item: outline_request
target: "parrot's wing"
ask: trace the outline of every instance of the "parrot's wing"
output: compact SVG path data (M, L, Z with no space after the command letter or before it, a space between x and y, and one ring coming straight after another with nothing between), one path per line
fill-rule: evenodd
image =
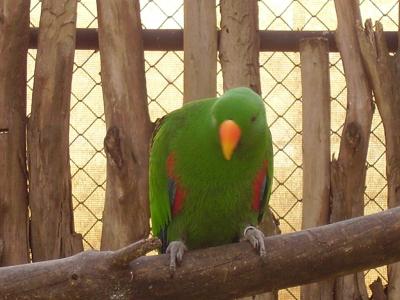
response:
M268 204L271 192L273 176L273 156L272 141L271 134L269 128L267 130L267 147L265 165L264 163L265 172L263 172L263 176L260 196L261 194L260 208L259 212L258 221L260 223L263 217L267 204Z
M175 135L174 128L178 128L182 122L182 118L175 118L168 115L157 121L153 134L150 155L149 180L149 192L150 206L152 225L152 230L153 234L161 239L162 243L162 252L165 252L167 245L167 229L172 217L178 213L182 207L185 193L179 184L177 176L174 173L175 156L170 147L171 138Z
M168 117L166 116L157 121L155 127L151 141L151 148L149 166L149 197L153 235L158 236L162 241L164 246L166 239L166 228L171 220L171 207L169 197L169 193L167 188L169 184L166 163L169 150L168 137L169 133L167 121Z

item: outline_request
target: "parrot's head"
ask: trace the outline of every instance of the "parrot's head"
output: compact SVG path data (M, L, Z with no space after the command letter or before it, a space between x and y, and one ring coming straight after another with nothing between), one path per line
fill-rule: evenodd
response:
M266 135L266 117L264 104L260 96L250 89L244 87L240 87L226 91L215 103L212 110L213 124L216 129L216 133L221 149L223 156L226 160L231 160L235 153L251 153L251 147L257 147L257 143L262 142Z

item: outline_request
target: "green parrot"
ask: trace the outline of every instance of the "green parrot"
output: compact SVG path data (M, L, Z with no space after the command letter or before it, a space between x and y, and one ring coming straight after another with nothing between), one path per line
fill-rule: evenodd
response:
M242 238L248 240L261 256L265 256L264 234L256 227L261 220L270 196L273 173L273 157L271 133L267 125L264 104L260 96L248 88L240 87L226 91L221 97L193 101L167 115L159 121L154 132L150 156L149 183L149 192L152 227L153 234L162 240L162 253L170 253L170 271L175 271L177 263L181 263L184 252L191 249L202 248L235 242Z

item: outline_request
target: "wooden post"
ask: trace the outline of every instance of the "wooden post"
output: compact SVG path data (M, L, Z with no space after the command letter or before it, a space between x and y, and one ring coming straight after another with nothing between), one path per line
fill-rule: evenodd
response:
M400 63L400 51L399 48L395 56L390 55L383 33L383 28L381 22L376 22L374 32L371 20L367 20L364 31L360 23L358 30L358 37L365 66L372 84L376 103L384 126L386 146L386 172L388 183L388 207L392 208L400 205L400 133L400 88L398 84L400 77L398 70ZM400 299L400 263L396 263L388 266L388 299L393 300Z
M235 87L242 86L250 87L259 94L261 94L261 89L259 67L259 59L260 41L258 29L258 4L257 0L250 0L246 1L238 0L220 0L221 22L219 57L222 67L224 91ZM279 233L279 229L274 219L271 211L268 208L260 227L262 231L268 235ZM277 292L273 292L267 294L255 296L255 299L277 299Z
M359 4L359 0L335 0L338 23L336 34L336 41L343 61L347 90L347 109L345 122L341 140L338 160L333 159L331 167L331 193L332 205L331 222L353 217L363 215L366 168L366 161L372 118L373 109L371 91L363 65L357 38L356 22L361 20ZM336 280L335 295L336 299L368 299L363 273L341 277Z
M0 0L0 240L3 240L3 254L0 260L0 266L24 263L28 262L28 235L27 230L28 218L26 148L26 74L29 31L29 15L30 1L18 0Z
M75 46L76 15L77 5L76 0L43 0L42 5L42 12L40 20L40 26L38 50L36 58L35 77L32 100L32 111L28 128L28 137L30 188L29 202L31 211L31 243L33 261L40 261L70 256L82 250L82 237L74 232L69 155L69 122L71 85Z
M260 95L261 93L259 66L259 58L260 40L258 30L258 5L257 0L249 0L245 1L239 0L220 0L221 18L220 46L219 57L222 66L224 90L240 86L246 86L251 88Z
M242 1L240 0L221 0L220 4L221 14L221 20L220 45L219 58L222 66L224 91L239 86L246 86L251 88L260 95L261 89L259 67L259 58L260 42L258 30L258 5L257 0ZM271 212L268 208L261 225L263 232L268 235L278 233L279 229L275 223ZM265 294L254 296L254 299L277 299L277 291Z
M112 250L120 248L134 241L147 237L149 233L148 176L149 141L151 132L151 124L148 112L146 86L144 70L144 57L140 16L140 6L138 0L98 0L99 34L99 41L101 60L101 74L104 98L107 133L105 140L105 149L107 156L107 175L105 207L103 218L103 227L101 249L106 250Z
M185 0L184 3L184 102L196 99L205 98L216 97L217 49L216 7L216 0Z
M329 67L329 51L327 39L322 38L304 39L300 44L301 73L303 106L302 114L303 128L303 208L302 228L304 229L329 224L330 163L330 90ZM315 300L319 299L324 300L333 299L333 281L326 281L306 285L301 287L301 299L307 300L311 299Z

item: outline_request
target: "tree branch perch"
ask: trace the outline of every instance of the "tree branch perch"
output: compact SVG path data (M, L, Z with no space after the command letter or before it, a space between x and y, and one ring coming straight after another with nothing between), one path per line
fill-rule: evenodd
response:
M0 268L0 294L6 299L93 299L195 299L207 297L209 299L227 299L295 286L331 277L352 273L390 263L400 260L400 208L394 208L388 211L288 234L266 238L267 255L263 262L247 242L188 252L182 264L177 270L175 276L171 279L168 266L168 257L164 255L145 257L141 257L126 265L127 261L159 246L158 240L152 239L141 241L117 251L88 251L63 259L9 267Z

